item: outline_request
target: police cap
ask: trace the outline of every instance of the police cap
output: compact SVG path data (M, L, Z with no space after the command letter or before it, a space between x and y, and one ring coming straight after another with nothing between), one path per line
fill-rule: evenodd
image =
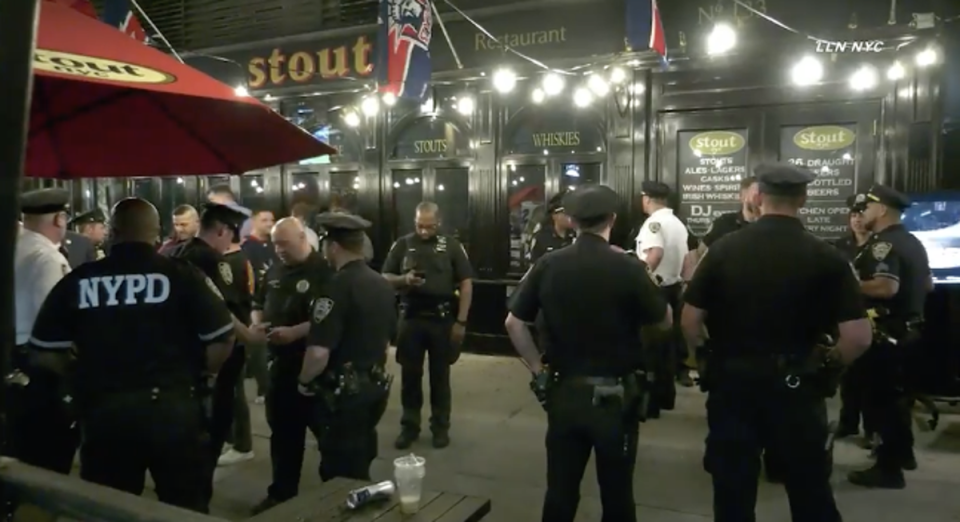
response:
M560 212L564 212L565 208L563 203L565 195L564 191L555 195L549 199L547 207L547 211L551 214Z
M910 206L911 202L908 197L897 191L889 187L882 185L873 185L866 194L865 199L865 204L871 203L878 203L897 210L904 210Z
M355 235L360 235L363 231L371 226L370 222L359 216L344 212L325 212L316 217L316 221L319 226L323 227L322 239L330 239L338 243L342 240Z
M759 165L755 170L759 191L763 194L778 196L795 197L804 195L806 191L806 186L817 177L812 171L787 164L779 163Z
M565 213L574 219L581 221L601 218L616 213L619 205L618 197L615 191L608 186L596 184L586 184L568 192L563 201Z
M664 183L657 181L648 180L643 182L641 188L643 196L644 195L654 199L667 199L670 193L669 186Z
M98 208L76 216L71 220L70 225L73 226L79 226L97 223L106 223L107 219L103 211Z
M865 210L866 204L866 194L861 193L861 194L852 195L847 198L846 203L851 213L861 213Z
M54 214L60 212L66 212L69 208L70 195L68 191L57 188L49 188L26 192L21 197L21 213L29 215L35 215Z
M224 224L234 230L235 234L239 234L240 229L247 218L245 214L230 206L220 204L208 203L203 206L201 218L201 224L207 224L213 222Z

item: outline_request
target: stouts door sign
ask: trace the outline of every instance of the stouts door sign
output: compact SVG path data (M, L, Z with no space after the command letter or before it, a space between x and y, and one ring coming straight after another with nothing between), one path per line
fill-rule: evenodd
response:
M692 232L698 236L706 233L712 221L720 214L740 210L740 183L748 174L747 129L723 129L708 131L682 131L678 133L678 155L679 201L680 213L685 219Z
M780 147L781 160L810 170L817 174L817 179L808 186L806 204L800 213L809 231L819 237L827 239L841 237L847 230L848 209L845 200L856 193L856 145L857 137L854 125L821 125L817 126L787 126L781 128Z

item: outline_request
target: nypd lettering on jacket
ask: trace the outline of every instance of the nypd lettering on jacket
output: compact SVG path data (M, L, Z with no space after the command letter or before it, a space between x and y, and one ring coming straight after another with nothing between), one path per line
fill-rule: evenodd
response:
M133 274L91 277L80 280L79 309L83 309L129 305L154 304L164 303L170 296L171 283L166 275L155 273L148 274Z

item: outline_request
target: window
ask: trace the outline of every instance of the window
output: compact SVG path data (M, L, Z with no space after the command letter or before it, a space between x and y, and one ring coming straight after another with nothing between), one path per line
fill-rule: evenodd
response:
M291 174L289 192L291 206L300 203L305 203L314 207L318 207L320 199L319 174L315 172L296 172Z
M210 189L216 187L225 185L230 186L230 175L215 175L213 176L208 176L203 179L205 183L203 186L203 192L200 196L200 204L208 201L207 195Z
M442 218L442 227L444 232L452 235L466 245L470 242L467 236L469 229L469 211L468 207L469 197L468 177L469 173L469 168L438 168L435 172L435 187L434 198L440 209Z
M139 178L132 181L131 190L131 196L143 199L152 202L157 202L156 192L157 186L154 178Z
M534 229L535 225L544 218L545 208L545 167L540 165L515 165L511 164L509 168L509 182L508 199L510 234L510 272L517 273L524 273L528 267L526 260L526 251Z
M240 201L242 205L253 210L266 210L267 200L264 191L264 177L260 174L252 174L250 175L245 175L241 177L240 192Z
M587 163L583 164L571 163L566 163L561 165L560 188L562 192L584 184L596 184L601 182L601 165L598 163Z
M359 209L357 197L359 186L359 180L356 172L331 172L330 179L331 207L337 206L350 212L355 214L359 214Z
M172 229L172 214L174 209L178 206L187 203L187 192L185 186L185 180L182 178L168 178L161 179L161 194L160 203L158 209L161 219L162 228L165 233L169 233Z
M393 197L395 232L395 238L414 232L415 211L417 206L423 199L422 178L422 171L417 169L397 170L392 171L393 187Z

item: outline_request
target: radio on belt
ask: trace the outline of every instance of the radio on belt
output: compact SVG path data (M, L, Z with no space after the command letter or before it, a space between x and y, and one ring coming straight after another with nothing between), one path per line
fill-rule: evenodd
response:
M395 487L392 481L384 481L379 483L356 489L349 492L347 497L346 504L347 508L351 509L357 509L378 500L387 499L393 496L395 491Z

